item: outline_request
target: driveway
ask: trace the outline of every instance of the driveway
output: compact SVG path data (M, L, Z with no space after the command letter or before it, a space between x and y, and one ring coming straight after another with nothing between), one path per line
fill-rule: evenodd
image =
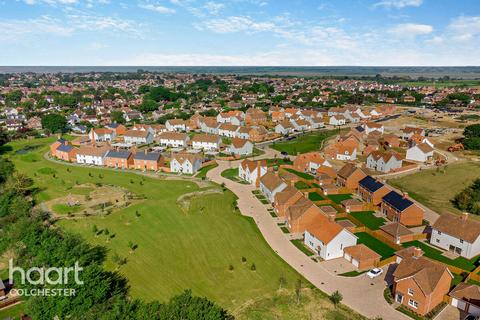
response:
M253 218L266 241L277 254L299 273L318 288L328 294L338 290L343 296L343 303L362 314L371 318L379 316L385 319L410 319L394 309L383 299L384 282L381 278L370 280L363 275L353 278L336 276L319 263L313 261L294 246L280 229L265 207L251 192L255 188L250 185L239 184L221 176L221 172L230 168L238 167L240 161L229 162L223 161L218 161L219 166L207 172L208 178L219 184L224 183L226 187L236 194L238 198L237 204L242 214Z

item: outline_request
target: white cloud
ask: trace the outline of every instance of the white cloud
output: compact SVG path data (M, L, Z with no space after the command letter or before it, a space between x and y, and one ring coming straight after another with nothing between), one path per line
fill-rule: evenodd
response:
M448 25L447 29L453 39L459 41L470 41L476 36L480 34L480 16L474 16L470 17L464 16L453 19L452 22Z
M161 5L148 3L149 4L140 4L138 5L140 8L152 11L159 13L166 14L171 14L175 13L175 10L171 8L166 7Z
M222 3L215 2L211 1L209 1L205 3L204 7L209 14L214 15L218 15L223 8L224 10L225 5Z
M0 20L0 39L5 40L15 40L21 37L31 35L51 34L59 36L68 36L72 34L74 30L71 26L67 26L57 19L47 16L42 16L38 18L23 20Z
M429 25L424 24L406 23L404 24L399 24L390 30L390 32L402 37L414 37L420 35L424 35L429 34L433 32L433 27Z
M385 1L381 1L374 4L374 7L381 7L390 8L401 9L405 7L418 7L423 4L423 0L383 0Z
M202 30L206 29L212 31L216 33L226 33L239 32L243 31L252 33L255 32L270 31L275 29L275 24L270 22L259 22L255 21L249 17L245 16L231 16L224 19L215 19L207 20L201 23L196 25L197 29Z
M135 22L118 18L107 16L99 16L84 14L67 14L68 22L75 30L96 31L121 31L127 34L140 35L140 25Z

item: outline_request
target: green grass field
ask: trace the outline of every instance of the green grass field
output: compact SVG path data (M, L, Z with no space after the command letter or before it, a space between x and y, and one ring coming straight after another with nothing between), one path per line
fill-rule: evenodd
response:
M338 130L331 130L327 131L324 131L308 133L304 135L298 136L297 138L290 141L271 144L271 148L281 152L286 152L290 155L295 155L298 153L304 153L312 151L319 151L321 147L323 141L332 136L338 134Z
M294 239L296 240L291 240L292 244L294 244L297 248L308 256L313 256L314 254L313 252L306 247L303 241L304 240L298 239Z
M201 168L195 176L195 177L199 178L203 178L206 177L207 172L212 169L218 166L219 165L215 163Z
M308 180L314 180L314 177L312 175L289 168L285 168L285 171L289 172L296 175L301 178Z
M372 230L378 230L381 226L385 224L386 220L383 218L374 216L374 212L372 211L363 211L359 212L353 212L349 214L361 222L367 227Z
M330 195L327 195L328 198L334 202L334 203L339 204L344 200L350 199L352 198L351 194L334 194Z
M476 263L480 260L480 257L475 257L469 260L465 258L461 257L457 257L456 259L450 259L442 255L442 251L438 249L432 247L419 241L412 241L410 242L403 243L403 247L408 247L415 246L420 248L424 251L424 255L430 258L444 263L450 265L469 271L473 271L476 267Z
M308 195L309 200L314 201L319 201L324 200L323 196L319 194L316 192L310 192Z
M480 81L476 80L462 79L463 80L459 80L437 81L415 81L399 82L398 84L406 86L433 86L438 88L453 87L473 87L480 86Z
M365 232L354 233L358 237L357 244L361 244L362 243L366 245L368 247L382 256L381 258L382 260L388 258L392 256L396 250L388 245L373 237L369 234Z
M21 315L24 313L24 307L21 303L9 307L5 309L0 310L0 318L1 320L5 319L14 320L20 320Z
M136 194L145 196L145 200L107 216L82 218L74 220L62 220L57 224L66 230L81 234L88 242L108 247L109 253L105 266L111 270L118 268L111 259L114 254L127 258L127 264L119 268L120 272L128 278L132 296L149 301L155 299L162 301L190 287L195 294L209 297L231 310L239 307L254 297L273 295L276 289L279 277L285 277L292 288L299 275L274 253L264 240L252 219L240 215L234 208L235 196L230 192L192 197L188 211L176 204L176 199L183 194L201 190L196 184L187 181L154 179L130 173L87 167L68 166L44 160L43 156L53 138L32 141L21 141L10 144L14 149L7 154L14 162L18 170L33 178L39 191L35 199L39 202L64 196L67 191L76 189L75 184L95 183L110 184L123 187ZM20 156L17 152L33 144L39 144L34 150L37 161L26 161L24 154ZM108 228L110 234L115 234L114 239L107 239L106 235L95 236L92 230L94 224L99 229ZM129 241L139 246L132 254L128 245ZM249 267L254 262L257 270L251 271ZM234 271L229 271L229 264L234 265ZM242 263L242 257L247 258L247 263ZM141 217L136 217L137 210Z
M395 187L403 191L407 191L412 198L441 214L449 212L460 213L458 209L454 208L450 201L454 196L472 183L474 179L480 177L480 164L472 162L467 162L463 163L448 165L444 171L434 169L430 170L426 170L399 178L387 181Z

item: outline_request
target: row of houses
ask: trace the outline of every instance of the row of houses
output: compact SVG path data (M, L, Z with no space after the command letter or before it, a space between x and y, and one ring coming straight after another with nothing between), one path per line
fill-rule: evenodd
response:
M176 153L172 153L170 158L166 159L161 153L156 152L129 150L123 150L112 148L107 144L99 146L97 145L82 145L77 148L64 139L59 139L50 146L50 154L55 157L64 161L87 165L102 166L119 169L135 169L145 171L168 171L177 173L194 174L202 167L204 160L202 156L198 153L194 154L181 152Z

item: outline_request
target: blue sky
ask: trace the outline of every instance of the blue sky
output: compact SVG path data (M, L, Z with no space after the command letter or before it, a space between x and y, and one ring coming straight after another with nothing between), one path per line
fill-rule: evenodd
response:
M0 0L0 65L264 65L286 66L370 65L411 66L422 65L480 65L480 0L229 0Z

